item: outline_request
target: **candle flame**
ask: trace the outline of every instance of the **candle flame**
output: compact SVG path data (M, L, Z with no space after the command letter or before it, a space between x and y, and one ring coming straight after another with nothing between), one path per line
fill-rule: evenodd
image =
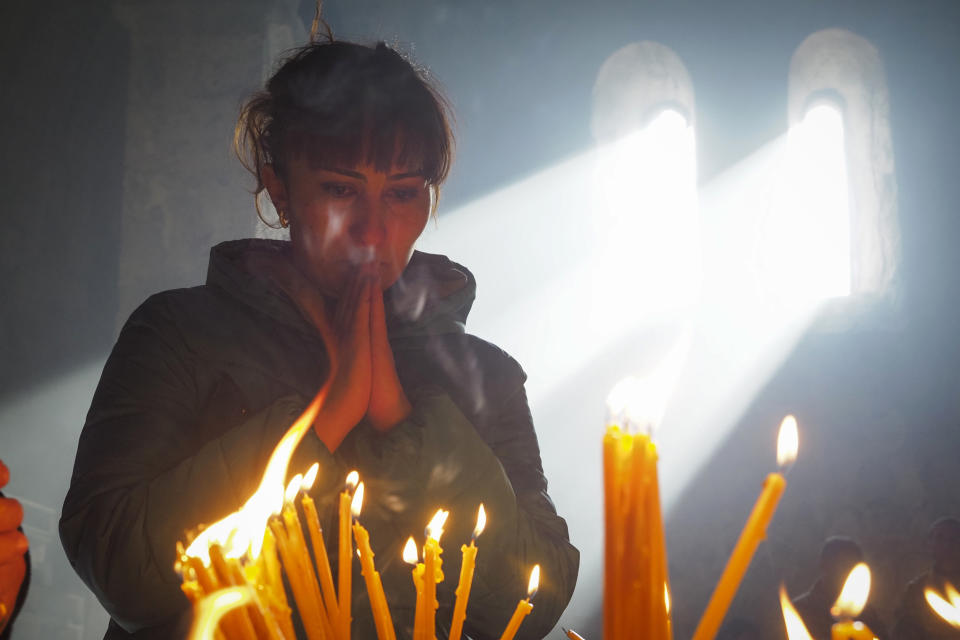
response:
M189 635L189 640L213 640L216 636L217 627L223 616L231 610L249 603L253 600L253 592L249 586L223 588L205 597L195 606L194 619Z
M439 508L429 523L426 528L426 536L439 542L440 538L444 532L443 527L449 515L448 511Z
M356 470L352 470L354 471L349 472L346 478L345 483L345 491L351 492L357 487L359 480L359 474Z
M540 565L538 564L532 568L528 585L528 599L532 599L538 591L540 579Z
M924 590L924 595L928 604L942 619L955 628L960 629L960 595L953 586L948 583L946 587L947 595L949 601L929 587Z
M252 560L259 556L269 518L282 510L284 498L284 481L292 454L311 427L325 399L329 386L329 381L320 390L306 409L291 426L281 439L271 454L257 489L239 509L207 527L192 541L185 551L186 555L200 559L205 565L209 565L209 546L219 544L228 558L241 558L247 553Z
M869 594L871 583L871 577L869 567L861 561L851 570L835 603L831 609L831 614L836 618L856 618L862 611L866 604Z
M364 483L360 482L357 486L351 504L351 513L353 518L358 518L361 513L364 495Z
M625 431L643 433L651 437L655 429L659 427L692 345L693 332L691 326L686 326L667 353L654 369L641 378L627 377L616 384L607 397L608 417L610 422L619 426Z
M297 474L292 477L287 486L284 493L285 501L292 504L302 485L303 479L302 474Z
M777 465L782 469L788 467L795 461L798 451L798 431L796 418L792 415L787 415L783 420L781 424L778 436L777 449Z
M664 582L664 592L665 610L666 614L670 614L671 607L671 603L668 585Z
M949 600L954 607L960 609L960 594L957 590L951 583L947 582L945 586L945 592Z
M482 503L481 503L478 509L477 522L472 534L472 539L475 540L481 535L485 528L486 522L486 516L484 507Z
M785 623L788 640L813 640L810 634L796 610L793 606L784 587L781 583L779 594L781 607Z
M309 491L314 485L319 469L319 462L314 462L303 476L301 487L304 491Z
M419 561L418 548L412 535L408 539L403 549L402 557L405 562L412 565L416 565Z

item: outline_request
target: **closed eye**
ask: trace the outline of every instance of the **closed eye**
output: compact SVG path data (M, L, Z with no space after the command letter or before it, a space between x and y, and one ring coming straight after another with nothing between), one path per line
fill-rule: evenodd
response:
M411 187L409 188L394 188L387 191L387 196L395 200L401 202L407 202L414 199L419 195L420 189Z
M351 185L343 183L329 182L322 185L323 188L326 193L335 198L345 198L350 197L356 194L356 189Z

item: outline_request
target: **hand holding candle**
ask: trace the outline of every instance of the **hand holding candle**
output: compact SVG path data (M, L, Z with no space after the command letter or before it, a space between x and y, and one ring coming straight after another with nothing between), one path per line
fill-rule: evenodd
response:
M465 619L467 605L473 578L477 548L475 544L477 538L485 528L486 518L484 507L482 503L478 508L477 523L472 535L469 546L465 545L461 546L462 554L462 562L450 632L449 640L460 640Z
M693 640L711 640L719 628L757 547L760 541L765 538L767 526L772 518L786 484L783 473L796 458L798 446L797 421L792 415L788 415L782 421L778 438L777 457L779 471L768 475L760 495L729 559L720 580L715 589L708 605L693 636Z

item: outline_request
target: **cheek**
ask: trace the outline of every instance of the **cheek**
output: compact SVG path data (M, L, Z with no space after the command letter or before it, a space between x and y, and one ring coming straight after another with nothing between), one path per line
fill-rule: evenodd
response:
M332 206L321 206L308 209L294 220L291 230L291 240L299 244L304 251L313 257L318 259L322 256L333 252L342 241L346 234L346 226L347 212L340 208Z

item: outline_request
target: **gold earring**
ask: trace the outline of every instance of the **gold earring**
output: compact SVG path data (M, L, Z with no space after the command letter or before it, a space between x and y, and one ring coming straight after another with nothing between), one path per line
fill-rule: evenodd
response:
M284 210L278 209L277 211L280 225L283 229L289 226L289 221Z

